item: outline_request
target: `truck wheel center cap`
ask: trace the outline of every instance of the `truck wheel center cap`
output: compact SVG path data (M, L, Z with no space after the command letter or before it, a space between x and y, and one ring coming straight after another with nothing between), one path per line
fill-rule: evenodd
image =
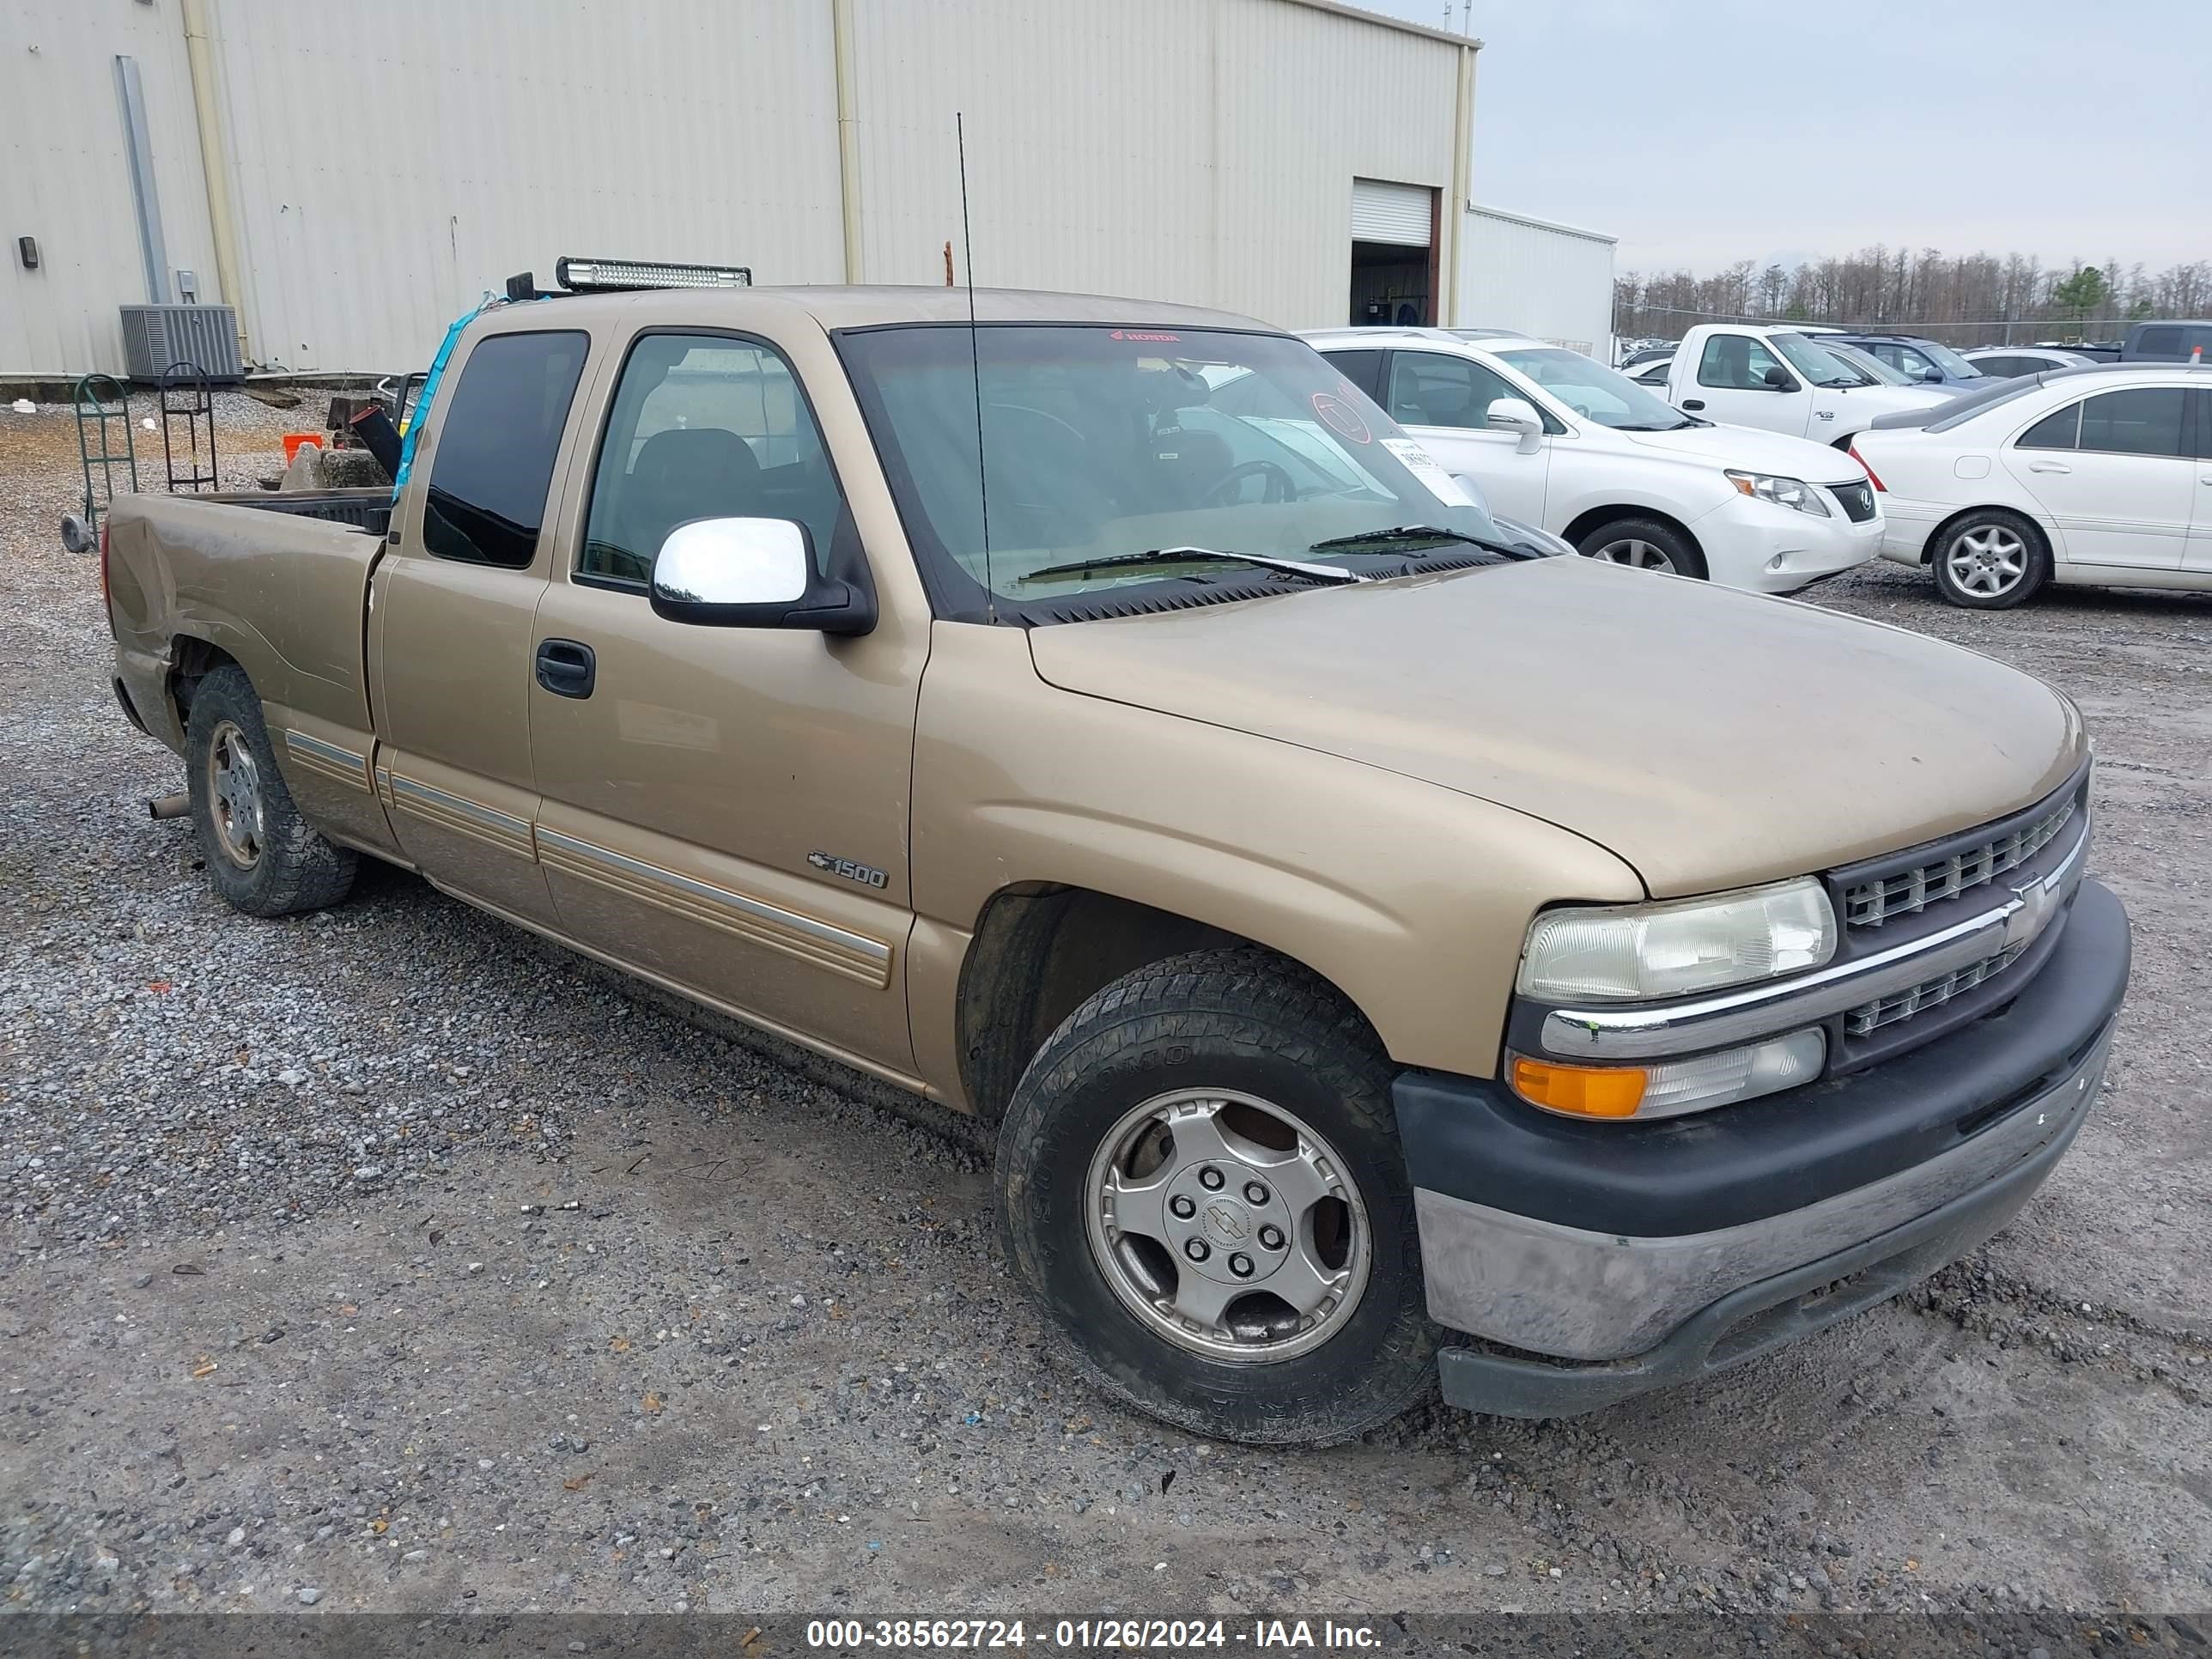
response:
M1211 1241L1224 1248L1237 1246L1248 1243L1253 1231L1249 1218L1243 1204L1235 1200L1216 1197L1206 1203L1201 1212L1204 1231Z

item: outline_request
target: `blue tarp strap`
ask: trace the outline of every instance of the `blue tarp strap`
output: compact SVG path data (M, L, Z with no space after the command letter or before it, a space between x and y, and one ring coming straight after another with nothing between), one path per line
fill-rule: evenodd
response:
M393 490L395 505L410 476L416 443L449 359L464 330L495 301L489 295L477 307L456 319L448 329L433 360L408 421Z

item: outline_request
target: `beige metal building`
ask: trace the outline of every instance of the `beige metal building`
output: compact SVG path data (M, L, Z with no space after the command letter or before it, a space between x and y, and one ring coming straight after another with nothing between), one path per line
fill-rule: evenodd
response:
M397 370L422 364L451 319L518 270L550 275L558 254L745 264L757 283L939 283L964 271L953 115L965 112L975 279L1190 301L1244 311L1286 326L1332 325L1376 315L1454 322L1468 174L1476 42L1318 0L390 0L333 6L283 0L9 0L0 10L0 376L123 368L119 307L186 298L233 305L247 363L299 371Z

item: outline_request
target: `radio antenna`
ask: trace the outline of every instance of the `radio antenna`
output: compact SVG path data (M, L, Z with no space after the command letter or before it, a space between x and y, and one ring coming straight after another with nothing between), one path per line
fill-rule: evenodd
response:
M956 137L958 156L963 258L978 452L979 502L988 619L995 624L995 596L989 540L988 496L988 471L985 461L983 410L980 369L979 334L975 312L964 146L964 120L963 113L956 111Z

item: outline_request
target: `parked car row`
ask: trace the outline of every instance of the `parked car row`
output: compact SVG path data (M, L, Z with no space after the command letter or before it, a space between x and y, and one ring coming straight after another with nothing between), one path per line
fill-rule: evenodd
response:
M977 1118L995 1135L994 1214L1012 1282L1030 1292L1068 1374L1187 1431L1271 1444L1347 1439L1425 1396L1525 1418L1585 1413L1768 1352L1889 1297L2004 1228L2062 1159L2094 1109L2130 966L2125 912L2087 869L2091 746L2067 699L1988 657L1861 619L1536 550L1502 529L1425 442L1493 480L1500 500L1631 563L1637 539L1766 586L1863 555L1884 526L1858 462L1830 446L1713 423L1541 343L1393 331L1300 343L1245 316L1079 295L880 287L541 295L526 276L460 327L410 425L404 483L322 498L121 495L99 544L121 714L180 757L206 878L238 910L272 917L338 903L368 856L679 996ZM1775 364L1743 397L1871 401L1802 335L1714 334L1676 361ZM2075 419L2074 445L2144 417L2102 410Z
M1496 512L1541 526L1590 556L1763 592L1789 592L1875 556L1881 531L1875 495L1859 464L1822 447L1698 418L1583 355L1532 339L1437 330L1364 328L1316 332L1304 337L1453 472L1472 478Z

